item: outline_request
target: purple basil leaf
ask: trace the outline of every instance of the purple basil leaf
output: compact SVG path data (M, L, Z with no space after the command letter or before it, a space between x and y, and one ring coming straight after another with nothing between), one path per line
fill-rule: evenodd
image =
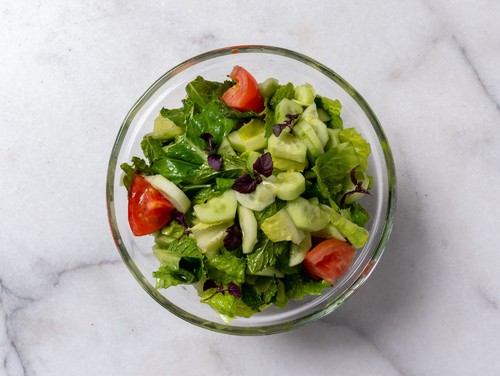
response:
M350 172L350 177L351 181L354 185L358 185L358 182L356 176L356 171L359 166L358 164L357 166L353 167Z
M242 295L239 286L232 282L231 281L228 285L228 292L233 296L237 298L240 298Z
M208 161L209 166L215 170L220 170L222 166L222 158L220 154L210 154L207 159Z
M236 179L231 188L235 190L240 193L250 193L254 191L261 180L261 178L259 182L257 179L252 178L249 174L246 174Z
M209 133L204 133L199 136L199 137L208 143L210 145L204 150L207 151L208 153L212 153L214 151L215 147L215 146L213 143L213 136Z
M287 126L287 124L283 123L281 124L277 124L272 127L273 131L273 133L277 138L280 135Z
M242 243L242 231L240 227L236 224L233 225L227 228L226 233L227 233L224 239L224 245L227 250L233 250L238 248L241 247Z
M208 279L210 280L206 280L203 286L203 291L206 291L212 288L217 288L218 286L214 280L212 280Z
M254 171L266 177L268 177L272 174L273 168L273 163L271 155L268 151L261 156L254 162L253 167Z
M190 231L188 229L188 227L185 221L185 214L175 209L170 213L170 214L173 220L184 228L184 235L189 235L190 233Z

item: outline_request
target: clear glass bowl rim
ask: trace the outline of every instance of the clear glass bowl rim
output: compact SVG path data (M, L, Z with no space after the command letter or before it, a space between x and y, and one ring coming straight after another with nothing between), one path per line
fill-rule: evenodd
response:
M181 63L169 70L150 86L132 107L126 116L121 126L115 141L108 164L106 188L106 199L109 225L118 251L124 262L130 271L144 290L163 307L180 318L194 325L217 332L236 335L268 335L291 330L317 320L331 313L353 295L371 274L382 255L392 230L396 207L396 175L394 162L390 146L380 123L371 108L361 95L345 80L335 72L319 62L300 53L280 47L261 45L242 45L221 48L206 52L193 57ZM299 318L288 322L258 327L239 327L221 324L204 320L184 310L178 308L150 285L132 259L123 243L115 218L114 201L115 177L118 155L130 125L135 116L151 96L164 84L170 79L187 68L201 62L234 53L259 53L284 56L296 60L309 66L320 72L340 86L347 94L351 96L365 113L377 135L383 151L387 171L388 195L387 209L381 236L368 263L369 268L358 276L352 284L335 299L330 302L321 309Z

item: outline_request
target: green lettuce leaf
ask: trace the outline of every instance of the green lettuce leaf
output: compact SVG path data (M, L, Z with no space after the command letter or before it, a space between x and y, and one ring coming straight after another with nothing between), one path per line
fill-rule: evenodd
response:
M189 100L193 103L196 110L201 111L205 106L207 104L214 99L220 97L227 89L233 85L232 81L217 82L205 80L203 77L199 76L189 83L186 87L186 91L188 95Z
M229 252L225 252L208 258L206 262L208 278L226 284L232 282L239 285L245 281L245 260L236 256Z
M204 275L204 257L201 251L198 247L194 238L184 237L177 242L171 242L166 249L156 247L152 250L161 263L159 269L152 274L156 279L156 288L166 288L180 284L190 284L198 282Z
M273 267L276 263L279 256L289 248L290 244L286 241L273 243L272 241L268 239L265 235L261 234L256 245L251 253L247 255L247 267L250 273L255 273L260 271L268 267Z
M176 109L169 109L163 108L160 112L161 116L169 119L175 123L179 127L185 128L189 120L192 116L194 108L193 101L185 99L183 102L183 107Z
M323 197L330 199L333 207L337 207L338 201L340 201L339 194L344 192L344 183L349 180L350 173L353 168L359 165L359 158L352 144L348 143L342 143L321 155L316 161L316 165L311 169L317 174L317 179L318 187Z
M163 149L163 145L161 141L148 136L145 136L141 142L141 147L144 155L149 161L151 165L156 161L164 157L165 153Z
M342 106L339 100L332 100L328 98L320 96L316 96L315 101L318 108L322 108L327 112L330 117L330 119L327 123L331 128L336 129L343 129L343 122L341 116L341 112Z
M368 167L368 158L370 154L371 150L369 143L357 132L355 128L345 128L339 132L338 136L341 143L349 143L353 146L358 157L359 165L361 171L365 171Z
M282 85L278 87L278 88L274 94L271 98L269 102L269 104L273 110L275 109L277 105L282 99L286 98L291 100L294 98L295 92L294 85L291 83L287 83L286 85Z
M349 212L346 210L341 211L342 215L333 210L331 210L331 222L340 232L355 248L359 248L365 245L368 240L369 236L369 232L364 228L351 221L349 217Z
M135 174L150 175L152 174L151 170L147 163L142 159L137 157L133 157L130 164L124 163L119 166L124 172L122 180L124 185L128 191L130 187L132 180Z
M325 288L332 286L325 281L321 280L320 281L314 280L308 276L304 274L292 274L290 275L286 275L283 281L285 287L286 295L288 299L292 299L299 300L303 298L307 295L319 295L323 292Z
M215 293L217 289L214 288L199 292L201 302L205 303L211 306L217 313L225 318L228 322L238 316L243 317L249 317L258 312L247 305L246 305L242 298L238 298L226 292L224 293Z

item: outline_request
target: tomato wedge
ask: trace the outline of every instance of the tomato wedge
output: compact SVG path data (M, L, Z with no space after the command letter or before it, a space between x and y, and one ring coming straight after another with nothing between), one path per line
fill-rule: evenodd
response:
M128 207L128 218L131 229L135 236L140 236L150 234L159 230L171 221L171 217L170 213L174 210L174 206L141 175L136 174L133 178L129 192Z
M240 111L253 111L260 114L264 109L264 101L259 92L258 85L255 79L248 71L241 67L235 65L229 77L236 82L236 83L223 94L221 99L230 107Z
M322 279L332 284L334 284L336 280L344 275L352 264L355 254L355 249L347 243L347 242L335 239L329 239L323 241L307 253L305 258L303 264L308 273L315 277Z

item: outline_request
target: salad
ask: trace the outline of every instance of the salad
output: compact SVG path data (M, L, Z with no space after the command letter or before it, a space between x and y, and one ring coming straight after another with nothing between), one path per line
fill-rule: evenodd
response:
M341 102L319 95L310 84L281 83L272 77L260 83L243 67L235 66L227 80L220 82L209 81L199 76L186 86L186 96L179 108L171 109L163 108L155 120L152 132L144 136L141 146L145 159L134 156L130 162L122 164L123 182L128 192L128 220L134 236L153 235L154 239L153 253L159 261L159 268L153 273L157 290L182 284L195 286L202 303L209 305L227 321L237 317L249 317L271 306L282 308L291 300L319 294L331 286L349 270L358 249L366 244L370 233L363 227L369 219L368 213L357 201L369 193L373 178L367 174L370 145L354 128L344 127L341 115Z

